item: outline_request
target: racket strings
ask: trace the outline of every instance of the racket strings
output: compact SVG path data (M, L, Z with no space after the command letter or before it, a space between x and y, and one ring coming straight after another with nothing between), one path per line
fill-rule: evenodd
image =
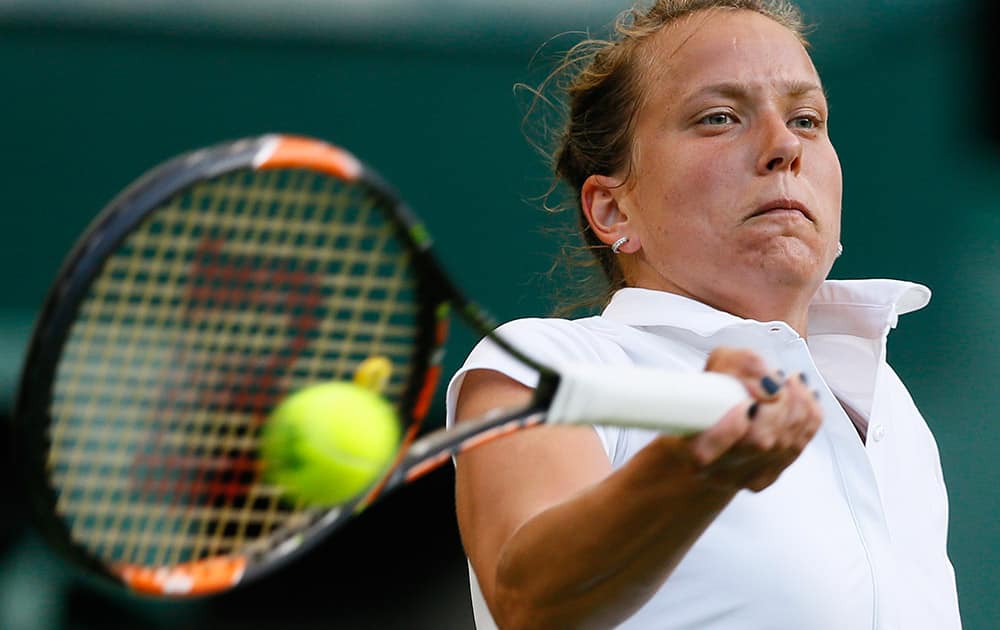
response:
M350 379L360 362L375 354L389 358L396 368L384 394L398 404L405 395L418 329L416 281L392 224L365 189L306 171L256 172L238 172L201 184L169 201L133 232L106 263L79 312L58 368L52 408L50 468L59 513L65 518L76 541L107 562L162 566L259 547L265 537L282 537L313 515L280 499L279 490L262 482L255 448L260 424L275 403L290 390L315 381Z

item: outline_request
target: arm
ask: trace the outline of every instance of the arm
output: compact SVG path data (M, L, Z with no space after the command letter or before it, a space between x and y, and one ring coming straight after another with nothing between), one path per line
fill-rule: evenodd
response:
M774 481L819 428L819 410L809 389L794 378L772 399L761 389L760 380L767 372L759 358L745 351L717 351L709 361L709 369L728 372L742 378L754 396L765 401L750 420L747 403L730 411L713 428L691 438L660 436L614 473L594 430L584 427L545 427L512 435L459 456L457 463L457 507L463 542L493 615L501 628L608 627L625 620L656 592L700 535L742 487L760 490ZM457 408L457 419L475 417L495 407L527 403L531 390L496 372L480 370L467 373Z

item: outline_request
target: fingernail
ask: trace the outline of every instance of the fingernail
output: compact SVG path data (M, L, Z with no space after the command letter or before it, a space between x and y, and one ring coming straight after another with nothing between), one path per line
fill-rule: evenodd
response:
M799 377L800 381L804 384L808 384L808 379L805 373L799 372Z
M778 369L776 373L777 375L782 381L786 380L786 376L787 376L785 371L781 369Z
M750 420L754 420L759 410L759 403L755 401L751 405L748 409L747 415Z
M764 376L761 381L761 385L764 390L768 395L772 396L776 394L781 388L781 384L776 381L769 376Z
M814 399L818 401L821 398L820 393L818 390L814 390L812 391Z

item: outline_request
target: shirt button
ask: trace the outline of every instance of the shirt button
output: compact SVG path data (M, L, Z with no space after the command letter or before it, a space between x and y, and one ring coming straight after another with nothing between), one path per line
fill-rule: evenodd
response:
M887 430L883 424L876 424L873 428L873 439L877 442L883 440L886 436Z

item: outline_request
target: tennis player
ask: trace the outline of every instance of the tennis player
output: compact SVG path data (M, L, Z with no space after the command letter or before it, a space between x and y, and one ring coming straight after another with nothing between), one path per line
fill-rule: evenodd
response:
M546 427L500 440L457 457L457 508L463 542L470 562L473 605L478 628L572 628L857 630L948 630L960 627L955 581L946 549L948 507L937 448L926 424L885 357L887 334L899 316L925 306L930 292L920 285L888 280L824 281L839 253L842 171L828 131L829 111L820 79L805 47L799 12L787 3L767 0L662 0L627 13L611 42L589 44L571 54L586 58L567 86L568 117L554 159L556 175L576 193L583 236L606 273L611 296L600 316L577 320L531 319L507 323L500 331L545 361L648 365L671 369L720 371L742 378L749 397L703 433L685 439L635 429ZM475 348L448 387L449 422L529 401L534 375L485 341Z

